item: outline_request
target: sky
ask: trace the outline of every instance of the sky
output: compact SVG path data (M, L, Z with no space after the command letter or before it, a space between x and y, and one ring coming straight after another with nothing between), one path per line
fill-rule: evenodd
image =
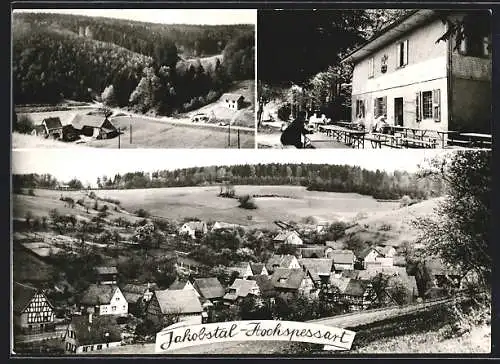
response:
M18 150L12 152L12 174L49 173L58 179L66 182L75 177L86 183L95 184L97 177L138 171L149 172L161 170L218 165L223 165L269 163L311 163L346 164L372 170L380 169L389 172L396 170L405 171L412 173L418 171L418 165L439 154L446 153L439 149L430 150L406 149L402 150L382 149L375 150L339 149L308 150L278 149L243 150L207 149L202 150L190 149L111 149L89 148L66 148L68 149Z
M51 13L74 14L90 16L105 17L164 24L204 24L211 25L234 24L256 24L257 14L256 9L17 9L13 12L40 12Z

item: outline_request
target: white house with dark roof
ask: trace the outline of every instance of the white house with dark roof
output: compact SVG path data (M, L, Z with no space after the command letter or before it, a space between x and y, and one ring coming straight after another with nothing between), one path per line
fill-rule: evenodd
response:
M96 315L128 315L128 303L124 295L118 286L109 284L103 285L95 284L91 284L84 292L79 300L81 305L84 309L84 311L92 313Z
M233 110L238 110L242 108L243 106L244 100L244 96L240 94L230 93L226 93L221 96L222 104L226 107Z
M253 296L260 296L261 292L259 286L255 280L249 280L237 278L229 288L228 288L226 293L223 298L225 303L229 303L229 304L237 302L238 300L246 297L250 295Z
M191 221L183 224L179 230L179 234L181 235L185 235L185 234L189 235L192 239L195 239L197 235L205 235L208 231L208 229L206 223L201 221Z
M388 25L366 42L345 57L341 62L350 62L354 64L352 80L352 120L362 122L368 127L372 124L374 118L386 114L388 124L429 130L491 133L492 103L491 77L492 73L491 44L491 14L486 10L481 13L470 11L456 11L444 13L438 10L428 9L419 9L412 11ZM463 20L468 35L456 46L456 35L446 41L437 41L448 31L448 25L441 19L447 19L452 21Z
M116 317L108 316L96 316L89 314L90 315L73 316L65 332L63 340L65 345L66 352L71 353L85 353L104 350L115 347L120 346L122 339L122 334L119 326L116 321Z
M300 236L296 231L292 230L288 231L282 231L277 234L273 239L274 243L286 244L297 245L301 245L304 243L303 242Z

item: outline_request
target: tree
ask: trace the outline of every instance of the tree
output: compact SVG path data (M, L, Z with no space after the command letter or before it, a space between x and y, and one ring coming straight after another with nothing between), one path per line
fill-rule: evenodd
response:
M448 158L442 157L430 161L428 165L423 167L420 172L421 177L430 176L443 179L446 184L447 197L436 207L434 216L425 217L414 221L415 226L420 230L420 241L425 244L427 255L440 257L447 264L451 265L462 272L463 277L473 271L478 277L477 284L482 287L491 287L492 257L490 251L491 192L492 186L491 163L492 151L467 150L469 151L458 151Z
M102 102L106 105L111 106L115 106L116 104L116 99L115 95L114 86L112 85L108 85L104 90L101 95Z
M28 134L32 131L34 127L33 122L30 116L26 115L22 115L18 117L15 113L16 116L13 121L13 130L20 133L24 134Z

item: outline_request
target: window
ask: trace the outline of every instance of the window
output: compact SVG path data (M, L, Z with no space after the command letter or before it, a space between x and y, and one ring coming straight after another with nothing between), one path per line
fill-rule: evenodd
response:
M112 306L112 310L113 312L116 311L116 306Z
M356 100L356 117L359 118L364 118L365 116L365 107L364 100Z
M102 348L102 344L98 344L97 347L96 351L97 350L101 350Z
M120 297L116 297L115 300L118 301L120 300Z
M376 118L382 115L386 115L387 111L387 98L385 95L384 97L376 98L374 104L374 114L375 118Z
M464 38L461 40L458 51L461 55L476 57L487 57L491 55L491 27L489 14L486 19L478 15L474 16L470 15L464 19L464 23L461 30L464 34Z
M416 121L418 122L424 119L434 119L435 122L441 122L441 107L440 102L441 100L440 89L436 89L432 91L425 91L416 93Z
M374 59L372 56L368 61L368 68L369 66L368 73L368 77L370 78L374 77Z
M408 64L408 40L403 41L397 44L397 59L396 57L397 63L397 67L403 67Z
M83 352L87 352L88 351L88 347L86 346L84 347L83 348Z

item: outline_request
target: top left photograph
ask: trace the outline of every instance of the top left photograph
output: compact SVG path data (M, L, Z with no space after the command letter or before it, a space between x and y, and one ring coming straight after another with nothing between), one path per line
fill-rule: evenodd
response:
M255 148L255 30L258 12L254 9L188 9L14 9L12 15L12 148L77 148L82 147L119 148Z

